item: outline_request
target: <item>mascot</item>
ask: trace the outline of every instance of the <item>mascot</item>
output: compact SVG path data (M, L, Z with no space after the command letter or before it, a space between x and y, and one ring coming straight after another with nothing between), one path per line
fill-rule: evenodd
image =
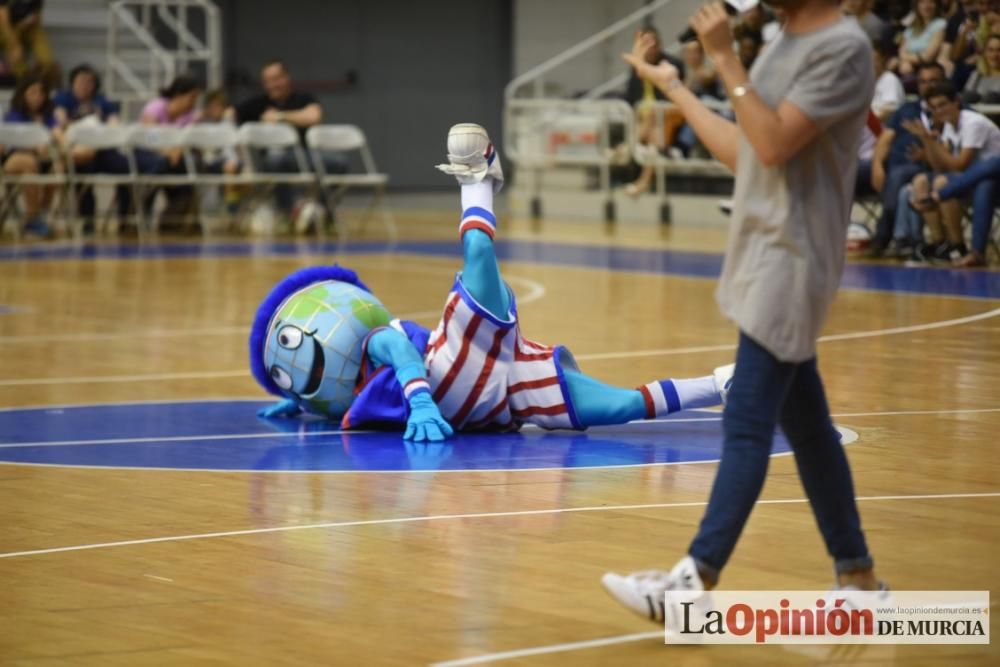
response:
M354 272L339 266L307 268L294 273L275 286L258 309L249 341L250 365L257 382L283 400L259 412L264 417L292 417L304 411L341 421L343 428L405 426L405 440L443 441L456 429L467 431L514 431L527 422L548 429L577 429L659 417L673 412L722 404L734 366L719 367L712 375L691 379L654 381L634 390L610 386L582 373L566 347L541 345L522 337L514 294L501 276L494 249L497 222L492 210L493 196L504 184L499 158L484 128L471 123L452 126L447 140L449 163L437 167L461 183L462 214L459 233L463 247L463 265L447 298L440 323L432 332L412 322L396 320Z

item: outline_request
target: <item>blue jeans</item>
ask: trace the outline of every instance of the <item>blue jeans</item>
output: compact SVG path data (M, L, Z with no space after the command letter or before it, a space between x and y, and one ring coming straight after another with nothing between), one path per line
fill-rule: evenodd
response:
M799 476L838 574L869 569L873 566L861 528L849 465L837 432L833 426L815 358L799 363L782 362L741 331L737 353L735 373L723 415L724 440L722 455L707 508L698 533L688 549L705 579L714 583L729 559L764 484L776 425L780 424L793 449Z
M972 223L973 227L972 248L981 254L985 254L991 228L997 190L997 182L1000 177L1000 156L974 162L964 173L948 175L948 184L939 191L940 200L944 200L972 195Z
M907 163L899 165L886 165L886 179L881 193L882 199L882 214L879 219L873 240L875 244L883 247L887 245L892 238L896 215L897 199L901 188L912 181L913 177L924 170L922 165L917 163Z
M907 185L900 189L897 201L897 208L893 238L898 242L919 242L923 240L923 216L908 204L912 193L912 185Z

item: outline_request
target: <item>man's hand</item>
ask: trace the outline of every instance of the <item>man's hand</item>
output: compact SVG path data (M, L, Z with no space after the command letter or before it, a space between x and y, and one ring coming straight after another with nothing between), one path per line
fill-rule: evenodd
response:
M418 441L442 441L453 435L453 429L443 417L430 395L426 392L412 396L409 400L411 410L403 440Z
M281 112L273 108L267 108L261 116L261 122L274 123L282 121Z
M903 120L900 125L918 139L922 141L928 140L932 138L931 133L920 119L911 119Z
M644 55L648 49L655 45L655 39L652 35L647 33L636 40L632 52L622 54L623 59L636 70L639 77L649 82L661 90L668 88L671 84L679 79L679 73L676 67L665 60L656 65L652 65L646 61Z
M717 62L725 57L733 54L732 46L734 41L730 25L729 17L725 11L723 3L716 1L705 5L692 17L690 24L698 36L707 57L712 60Z

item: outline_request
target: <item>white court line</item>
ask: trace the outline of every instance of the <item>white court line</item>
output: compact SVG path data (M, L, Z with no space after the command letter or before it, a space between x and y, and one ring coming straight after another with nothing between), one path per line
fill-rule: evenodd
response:
M992 318L1000 315L1000 307L986 312L960 318L907 326L867 331L826 335L817 339L818 342L831 342L909 333L931 330L967 324ZM638 357L678 355L711 352L731 351L736 349L736 344L720 344L720 345L644 350L620 352L574 355L578 361L589 361L619 359Z
M114 340L126 340L146 338L171 338L201 336L246 336L250 333L247 325L235 326L182 329L159 329L107 332L97 332L66 334L52 334L0 336L0 345L64 342L96 342ZM519 305L527 304L542 299L546 293L546 288L542 283L515 275L504 276L507 283L520 284L526 288L525 294L517 299ZM397 318L414 320L430 317L439 317L443 310L439 309L397 314ZM455 275L453 270L433 270L407 266L407 272Z
M168 536L40 549L15 552L0 553L0 558L14 558L59 553L158 543L233 537L307 530L454 520L579 513L590 512L701 507L708 505L707 501L623 505L610 505L532 510L418 516L382 519L331 522L181 535ZM934 500L1000 497L1000 492L973 493L865 496L857 496L856 501ZM806 504L810 501L806 498L758 500L756 505L781 505Z
M187 373L170 373L135 375L99 376L55 378L25 378L0 380L0 386L30 386L41 385L140 382L241 377L249 377L249 370L242 370ZM1000 315L1000 307L977 315L910 326L860 332L837 334L820 337L817 342L829 342L917 332L961 325L992 318ZM673 355L734 350L736 346L732 344L723 345L604 353L574 356L579 361L590 361ZM539 284L543 295L545 288Z
M0 449L67 446L137 444L145 443L235 440L247 439L290 438L302 439L325 436L347 434L351 435L373 433L368 430L321 430L308 431L235 434L223 434L129 438L88 439L55 441L35 441L0 443ZM971 408L969 409L953 409L865 412L831 414L832 418L855 417L903 416L999 413L1000 408ZM625 424L629 426L641 426L659 424L714 422L722 420L721 413L716 413L717 416L706 417L668 418L633 421ZM37 408L6 408L1 411L11 411L20 409L47 410L47 407ZM522 430L541 430L541 428L527 423ZM154 401L150 404L174 403L174 401ZM223 398L213 402L226 402ZM240 399L254 402L257 399ZM143 405L147 402L139 402L135 405Z
M464 667L470 665L478 665L487 662L538 655L598 647L657 638L663 641L664 637L664 630L631 634L553 645L502 652L432 663L429 667Z

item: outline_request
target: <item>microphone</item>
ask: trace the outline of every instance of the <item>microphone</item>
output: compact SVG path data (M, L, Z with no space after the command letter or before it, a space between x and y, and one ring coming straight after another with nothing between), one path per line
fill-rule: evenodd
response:
M728 15L733 16L743 12L748 11L759 4L759 0L725 0L724 7ZM686 43L697 39L697 35L695 31L692 27L688 26L686 30L679 34L677 38L680 43Z

